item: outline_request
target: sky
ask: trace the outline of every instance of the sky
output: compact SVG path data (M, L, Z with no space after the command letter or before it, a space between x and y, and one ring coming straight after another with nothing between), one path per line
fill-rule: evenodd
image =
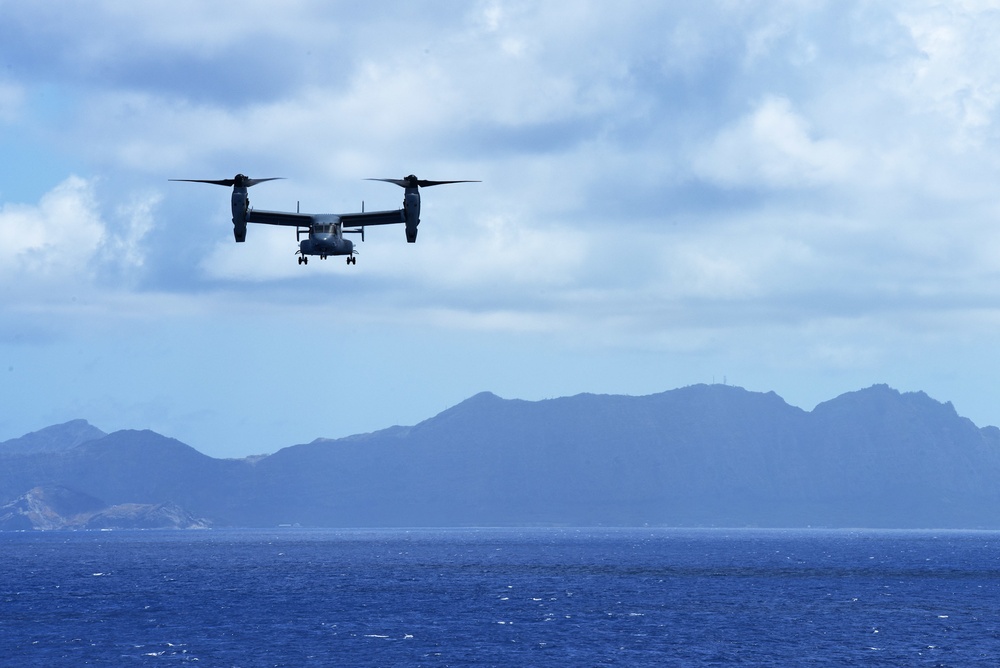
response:
M418 423L484 390L509 399L539 400L582 393L646 395L699 383L724 383L778 395L802 409L879 382L948 402L979 426L1000 424L1000 59L1000 1L560 1L448 0L364 3L299 0L239 2L0 2L0 393L0 441L80 417L104 430L153 429L215 457L244 457L311 441ZM261 209L332 213L398 208L403 190L368 178L481 179L424 191L419 240L407 245L402 226L369 227L355 267L337 258L297 265L293 230L252 224L244 244L233 243L227 189L169 178L231 179L236 173L283 179L253 186L250 202Z

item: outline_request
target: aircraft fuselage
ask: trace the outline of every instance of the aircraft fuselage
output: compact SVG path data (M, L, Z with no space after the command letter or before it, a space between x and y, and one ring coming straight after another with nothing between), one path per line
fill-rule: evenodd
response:
M318 232L310 230L308 238L299 241L299 252L303 255L318 255L322 257L334 255L351 255L354 251L354 245L352 241L343 238L339 231L335 232L324 231ZM315 226L319 227L330 227L328 226Z
M356 264L354 242L344 238L345 231L339 217L332 217L323 222L312 223L308 228L299 227L297 232L299 236L299 264L308 263L308 256L312 255L325 259L329 256L347 256L347 264ZM362 229L346 230L346 232L364 234ZM304 234L309 235L304 239L300 238Z

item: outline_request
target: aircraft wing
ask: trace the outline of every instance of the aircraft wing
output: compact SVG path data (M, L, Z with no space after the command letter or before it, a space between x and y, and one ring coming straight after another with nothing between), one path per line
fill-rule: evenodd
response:
M309 227L314 224L335 223L339 221L347 226L359 226L396 224L405 222L403 209L396 210L343 214L308 214L251 209L248 213L247 222L275 225L299 227Z
M398 224L405 223L404 212L403 208L398 210L366 212L360 213L340 214L338 219L346 226L364 226L375 225Z
M332 217L327 215L307 214L252 209L248 212L247 219L248 222L285 226L308 227L315 223L321 223Z

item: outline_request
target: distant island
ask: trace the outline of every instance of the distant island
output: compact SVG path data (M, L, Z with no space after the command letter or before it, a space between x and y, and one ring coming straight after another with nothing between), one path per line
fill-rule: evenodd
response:
M314 527L624 526L936 528L955 529L1000 528L1000 429L979 426L922 392L902 393L882 384L845 394L805 411L789 405L777 395L723 385L696 385L647 396L582 395L541 401L506 400L483 392L417 425L287 447L273 454L238 460L211 458L178 441L150 431L120 431L108 434L80 419L0 443L0 530L117 528Z

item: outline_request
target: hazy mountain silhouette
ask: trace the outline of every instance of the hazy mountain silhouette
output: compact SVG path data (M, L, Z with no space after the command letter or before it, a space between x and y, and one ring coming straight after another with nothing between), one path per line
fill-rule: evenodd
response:
M192 516L174 504L124 504L108 506L101 500L65 487L34 487L24 495L0 507L0 530L46 529L167 528L206 528L208 523Z
M0 454L31 454L67 450L79 444L105 436L104 432L91 425L85 420L79 419L59 425L52 426L27 435L0 443Z
M418 425L288 447L262 459L222 460L210 458L179 442L148 431L123 431L34 454L11 453L0 443L0 500L17 498L37 485L59 485L113 504L170 504L219 526L272 526L289 522L310 526L639 525L711 526L1000 527L1000 429L981 428L922 393L900 393L884 385L842 395L807 412L789 405L774 393L757 393L730 386L699 385L643 397L583 395L535 402L506 400L484 392Z

